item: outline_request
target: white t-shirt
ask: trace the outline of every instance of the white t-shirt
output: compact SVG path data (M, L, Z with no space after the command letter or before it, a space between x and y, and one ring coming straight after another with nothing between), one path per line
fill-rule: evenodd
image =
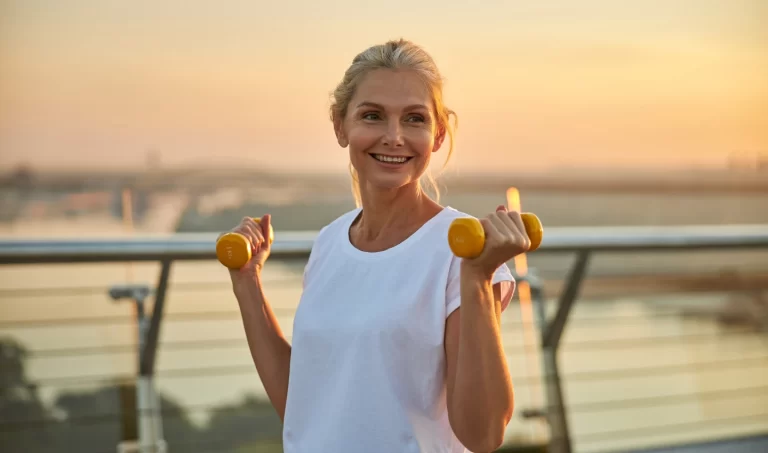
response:
M447 206L401 244L380 252L365 252L353 246L349 239L349 228L360 212L359 208L346 213L320 230L304 272L304 290L294 318L289 382L283 433L284 453L465 453L465 449L455 436L449 424L446 401L444 333L447 316L460 305L460 259L454 256L447 243L447 232L452 219L467 215ZM515 282L507 266L503 264L494 275L493 283L502 282L503 309L507 306L515 288Z

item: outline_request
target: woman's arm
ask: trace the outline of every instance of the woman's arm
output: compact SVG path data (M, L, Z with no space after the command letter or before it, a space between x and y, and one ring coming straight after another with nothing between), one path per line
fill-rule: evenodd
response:
M493 276L497 269L515 256L528 250L530 242L519 212L510 212L501 204L494 213L481 220L486 238L482 253L476 258L462 259L458 278L460 285L460 307L452 312L446 321L447 400L450 423L456 435L468 449L479 452L494 451L503 441L504 433L514 411L514 391L501 338L501 285L493 285Z
M234 291L238 302L250 352L263 385L270 400L282 422L284 416L287 396L291 351L291 346L285 338L277 320L264 294L260 273L256 273L256 277L235 286Z
M266 214L258 221L250 217L244 217L239 225L232 231L245 236L253 248L251 259L241 269L229 269L233 290L239 305L249 349L256 368L266 392L280 419L284 420L291 352L291 347L285 338L274 314L264 294L261 276L261 271L271 251L271 240L264 240L270 236L271 228L271 214Z
M505 431L514 410L514 396L512 382L503 348L500 328L501 305L500 284L492 285L492 277L476 271L462 264L460 277L461 287L461 307L449 315L446 322L445 344L447 367L447 402L450 423L458 439L472 452L490 452L498 448L503 441Z

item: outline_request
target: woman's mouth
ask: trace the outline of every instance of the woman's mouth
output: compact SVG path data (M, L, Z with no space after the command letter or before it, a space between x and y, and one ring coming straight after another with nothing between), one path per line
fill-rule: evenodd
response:
M390 164L403 164L412 158L412 156L389 156L381 154L370 154L373 158L380 162Z

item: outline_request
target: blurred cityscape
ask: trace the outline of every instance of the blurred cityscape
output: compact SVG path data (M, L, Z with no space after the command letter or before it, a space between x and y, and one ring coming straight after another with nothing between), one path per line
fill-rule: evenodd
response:
M241 168L209 168L163 169L150 166L146 169L129 171L40 171L30 167L21 166L0 174L0 233L16 235L76 235L79 227L95 234L127 232L125 220L129 218L132 232L157 233L219 231L230 228L244 215L259 215L271 210L277 230L316 230L352 206L348 174L328 174L262 172ZM650 199L662 200L671 197L693 197L700 198L735 195L762 198L768 191L768 157L755 156L751 161L736 155L723 170L626 171L583 168L534 173L486 174L464 174L448 173L440 178L444 201L460 203L461 197L470 194L502 194L512 184L528 197L546 196L550 202L535 206L551 226L646 224L674 222L675 218L686 217L686 223L761 222L763 218L758 211L743 210L743 219L726 218L720 213L700 218L691 218L690 207L676 206L677 214L660 216L636 216L631 221L622 215L611 216L612 208L605 209L605 216L557 216L562 201L556 201L561 195L586 194L597 197L641 194ZM478 216L495 206L481 202L477 207L462 206ZM57 228L40 231L34 225L55 221ZM128 218L124 208L126 201L133 207ZM67 230L64 226L68 221L74 229ZM718 206L719 211L729 206Z

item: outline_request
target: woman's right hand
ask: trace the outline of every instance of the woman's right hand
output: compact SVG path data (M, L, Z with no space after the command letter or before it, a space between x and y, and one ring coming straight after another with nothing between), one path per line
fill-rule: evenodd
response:
M271 245L268 239L271 226L271 214L265 214L259 222L250 217L244 217L239 225L229 232L240 233L247 238L251 245L252 249L252 257L244 266L239 269L230 269L230 275L234 284L249 280L251 281L259 275L270 253Z

